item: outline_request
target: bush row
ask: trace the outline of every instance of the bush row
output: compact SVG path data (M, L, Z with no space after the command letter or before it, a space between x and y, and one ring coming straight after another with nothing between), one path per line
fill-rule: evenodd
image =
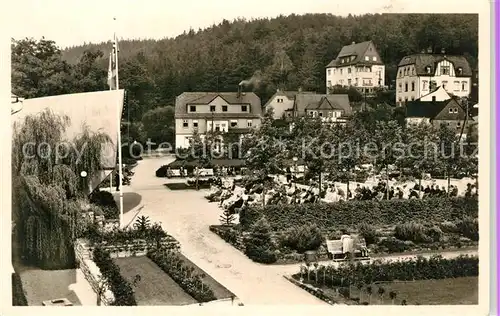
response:
M133 306L137 305L134 295L134 292L130 283L121 276L119 267L114 263L109 253L98 247L93 250L93 259L100 271L102 275L108 282L111 291L114 295L114 301L111 305L120 306Z
M216 299L216 298L211 288L203 282L203 276L193 274L194 269L189 267L185 267L182 260L172 251L156 251L148 253L148 257L173 279L183 290L194 298L199 302L208 302Z
M398 261L386 262L376 261L371 264L351 264L335 268L331 266L320 266L303 270L302 272L294 275L295 280L302 278L310 282L320 283L330 287L343 287L351 285L364 284L371 284L375 282L408 281L428 279L441 279L474 276L478 276L479 268L479 261L478 257L466 256L461 256L451 259L445 259L441 256L437 255L429 258L424 258L420 257L415 259Z
M173 237L169 235L157 224L151 226L142 228L115 229L110 231L104 231L96 225L90 225L87 230L82 236L87 239L91 245L102 244L120 246L118 245L128 244L145 240L152 243L156 243L156 245L167 244L174 249L178 246L178 242Z
M293 278L285 277L288 280L292 283L306 291L320 299L331 305L334 305L335 303L332 299L332 298L325 294L323 290L313 287L311 285L303 283L298 281Z
M286 230L291 227L312 223L316 224L321 229L343 226L352 227L358 223L364 223L372 225L391 225L413 221L420 222L440 222L461 219L467 216L478 218L478 203L477 199L460 197L462 198L441 198L420 200L416 199L406 200L362 201L292 205L273 205L249 207L244 209L240 212L240 223L245 231L265 214L274 231Z
M28 306L27 299L23 288L22 283L20 276L16 273L12 273L12 306Z
M216 234L221 238L228 243L232 245L236 248L242 251L244 251L244 245L238 242L238 240L239 232L231 226L225 225L209 225L209 230Z

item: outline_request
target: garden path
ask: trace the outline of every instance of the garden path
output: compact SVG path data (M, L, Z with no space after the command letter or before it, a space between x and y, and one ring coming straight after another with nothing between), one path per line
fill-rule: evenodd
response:
M208 230L208 226L219 223L220 210L215 203L207 203L200 191L170 191L162 185L169 180L155 177L155 171L162 165L170 162L173 158L148 158L141 161L135 169L135 174L131 183L131 189L141 195L144 207L140 215L150 216L151 221L159 221L166 231L177 239L181 244L181 249L184 255L236 295L245 305L264 304L327 304L294 285L285 279L279 268L270 267L253 262L242 253ZM131 220L133 215L129 212L123 215L125 222Z

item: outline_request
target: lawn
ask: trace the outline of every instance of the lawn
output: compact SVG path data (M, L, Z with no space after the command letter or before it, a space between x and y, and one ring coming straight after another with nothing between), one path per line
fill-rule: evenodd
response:
M137 284L135 290L135 295L138 305L184 305L195 304L198 302L183 290L178 284L165 273L153 262L145 256L136 257L118 258L114 259L120 270L123 277L132 283L136 275L140 275L140 280Z
M408 305L473 305L478 304L478 277L462 277L460 278L454 278L438 280L424 280L404 282L393 282L385 284L372 285L373 293L371 297L371 305L387 305L392 304L389 294L392 291L396 292L397 296L395 300L395 305L401 305L402 300L406 300ZM351 291L352 298L357 301L360 297L360 291L356 288L352 286ZM369 298L365 287L361 294L361 302L368 302ZM379 287L385 288L385 293L381 299L378 294ZM324 288L324 291L330 295L337 297L333 290Z

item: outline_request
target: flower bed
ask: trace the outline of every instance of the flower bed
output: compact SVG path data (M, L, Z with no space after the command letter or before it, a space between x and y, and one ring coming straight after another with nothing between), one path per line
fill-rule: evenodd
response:
M203 282L201 275L193 275L194 268L185 267L181 259L174 252L166 250L149 252L147 256L175 281L183 290L194 298L199 302L207 302L215 300L216 298L211 288Z
M87 246L91 248L97 246L99 246L112 253L124 251L148 253L146 252L150 249L163 247L169 249L179 249L180 245L178 241L174 238L166 233L157 223L149 227L143 227L124 229L116 229L108 231L104 231L97 226L91 226L83 236L86 240Z
M124 279L120 273L119 267L115 264L110 256L110 253L98 247L93 252L93 259L105 279L106 279L110 289L114 296L114 301L111 305L122 306L132 306L137 305L134 295L134 292L130 283Z
M337 304L333 300L320 289L317 288L309 284L305 283L302 282L291 277L285 276L284 276L287 280L299 287L303 289L313 295L331 305Z

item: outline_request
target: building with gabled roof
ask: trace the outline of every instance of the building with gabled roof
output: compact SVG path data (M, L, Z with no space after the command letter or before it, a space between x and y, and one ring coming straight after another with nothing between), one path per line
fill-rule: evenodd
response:
M396 81L396 104L401 106L406 102L416 100L428 94L437 88L442 86L446 92L458 97L468 97L471 91L471 85L472 71L467 59L463 56L453 56L442 54L431 54L421 53L403 57L398 65L398 69Z
M418 124L424 122L429 123L437 127L445 123L449 127L457 130L457 134L459 134L462 128L462 124L464 124L467 113L467 109L463 106L458 98L454 97L447 100L441 101L429 101L427 102L418 100L414 101L409 101L406 105L406 122L409 124ZM467 120L467 125L471 125L475 123L474 116L475 114L471 111L468 112L469 117Z
M297 91L286 91L278 89L274 95L268 100L264 106L264 110L272 109L274 119L285 119L290 118L294 116L293 111L295 99L296 95L301 94L313 94L316 92L308 92L299 90Z
M240 136L249 132L260 125L262 113L260 98L254 92L239 92L184 92L176 98L174 115L175 121L176 143L176 148L188 148L190 145L190 141L195 131L203 138L207 131L236 134Z
M326 66L326 85L327 91L336 85L345 86L353 86L357 88L362 92L368 93L372 93L375 87L383 87L385 84L385 66L373 42L371 41L367 41L360 43L353 43L342 48L337 57Z
M347 94L297 94L295 98L294 106L293 110L296 117L301 117L305 116L310 117L321 117L324 122L345 122L345 119L352 114L352 110Z

